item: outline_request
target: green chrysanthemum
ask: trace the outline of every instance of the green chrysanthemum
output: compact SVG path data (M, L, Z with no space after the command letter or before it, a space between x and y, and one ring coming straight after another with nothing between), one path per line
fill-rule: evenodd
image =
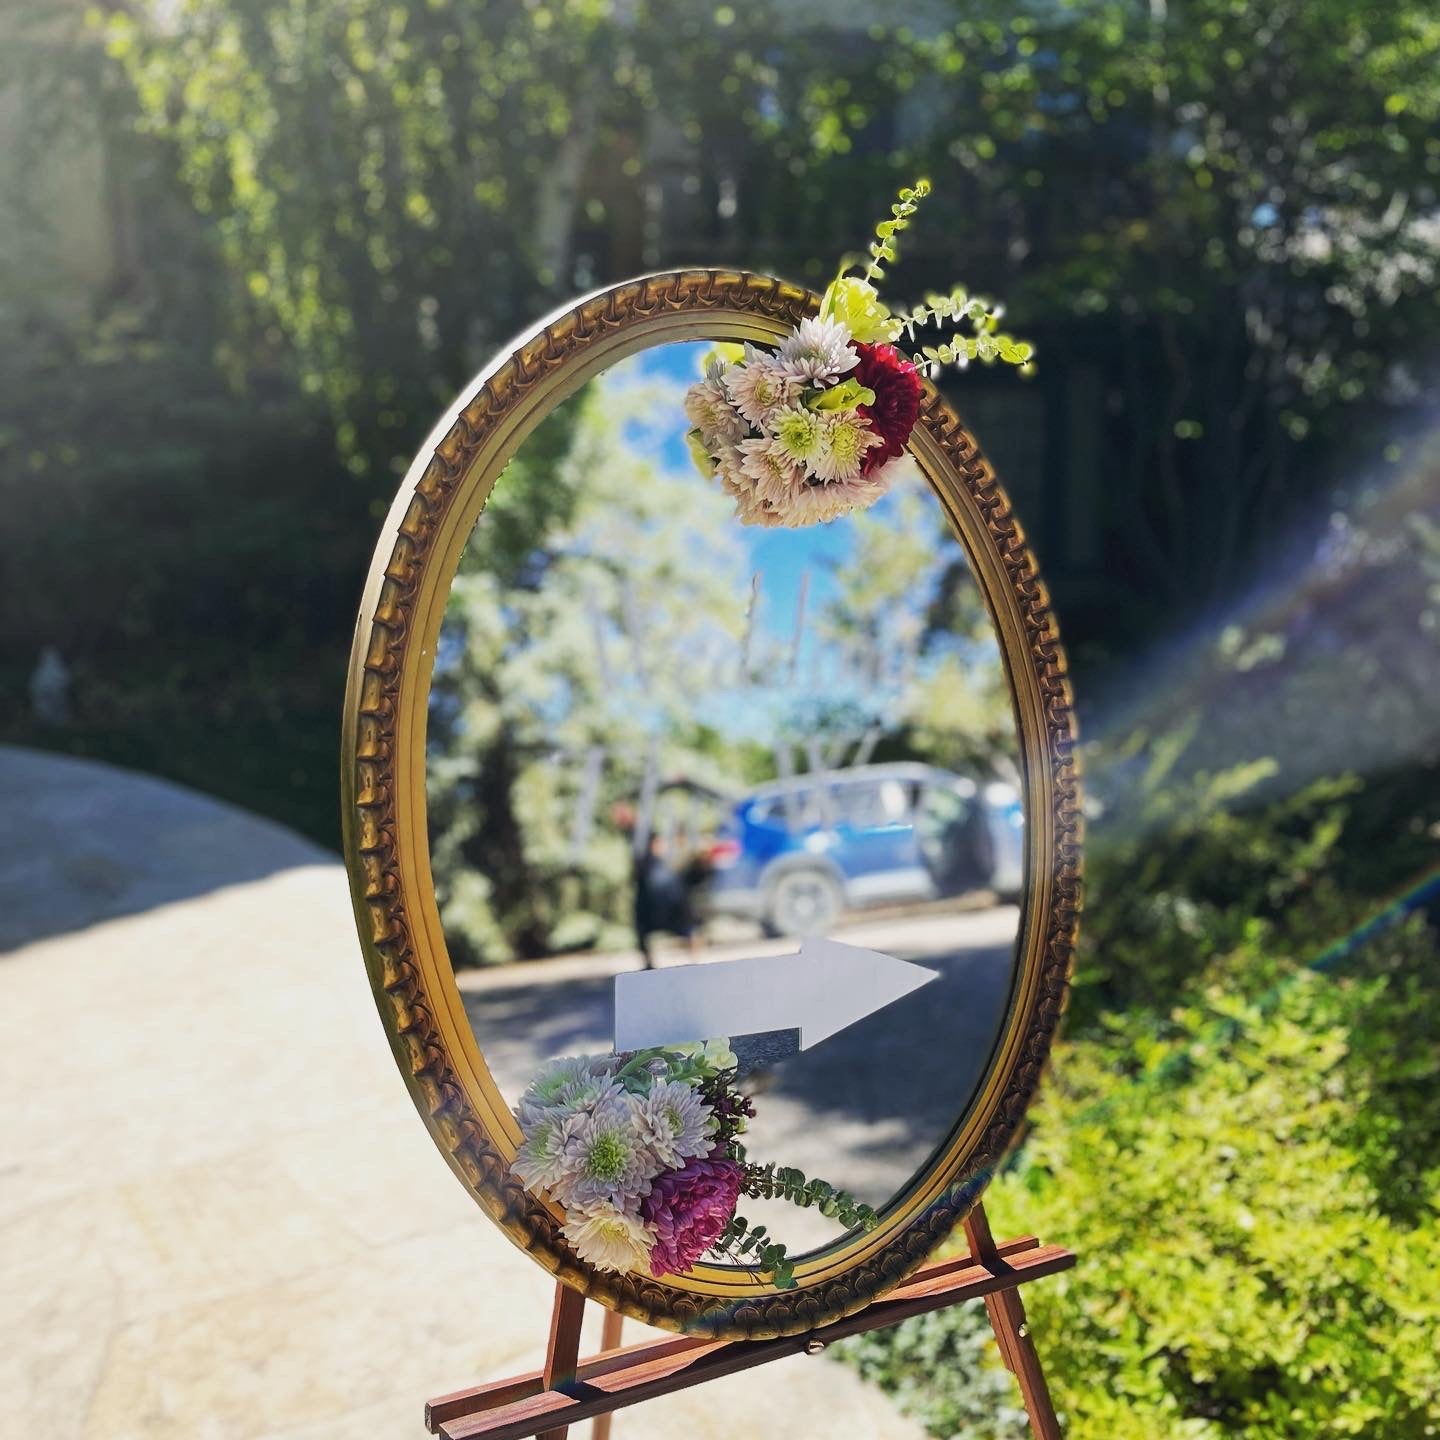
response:
M781 457L795 464L807 465L819 455L825 443L826 425L824 420L814 412L799 406L789 406L780 410L773 416L769 427L774 446Z

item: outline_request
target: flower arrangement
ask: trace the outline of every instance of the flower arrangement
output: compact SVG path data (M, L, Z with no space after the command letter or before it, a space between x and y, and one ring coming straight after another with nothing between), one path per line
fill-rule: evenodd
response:
M1029 369L1034 347L997 331L1002 308L959 287L947 295L933 294L908 311L891 312L875 286L898 253L896 236L906 229L930 186L924 179L900 191L889 217L877 224L867 257L847 257L822 297L818 315L801 322L772 353L752 345L717 347L702 379L688 390L685 401L691 451L702 473L719 481L743 524L802 527L870 506L888 491L919 413L923 374L935 374L946 365L1001 361ZM932 322L955 332L939 343L914 345L916 332ZM863 260L863 274L848 273Z
M780 1289L793 1287L793 1265L782 1246L736 1213L740 1197L781 1197L839 1219L848 1228L872 1229L878 1219L873 1209L831 1186L792 1169L750 1163L740 1136L755 1113L751 1101L737 1089L737 1061L724 1039L652 1049L625 1054L566 1057L549 1062L526 1089L515 1111L524 1138L512 1167L528 1191L558 1203L566 1218L561 1232L580 1258L601 1270L636 1271L657 1277L689 1271L702 1257L747 1259Z

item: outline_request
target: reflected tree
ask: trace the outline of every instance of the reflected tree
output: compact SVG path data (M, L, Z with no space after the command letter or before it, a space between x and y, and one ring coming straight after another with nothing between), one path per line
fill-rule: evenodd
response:
M655 453L654 418L678 414L678 391L659 381L628 385L607 376L553 417L539 447L528 442L497 483L496 492L554 490L569 498L565 519L551 524L508 581L491 560L496 525L483 517L452 589L437 659L430 742L431 829L438 894L453 947L467 959L504 959L608 939L622 944L635 812L661 781L681 780L703 792L722 789L746 769L745 743L727 737L724 716L707 714L717 652L737 649L743 632L746 559L722 495L695 482L676 483Z

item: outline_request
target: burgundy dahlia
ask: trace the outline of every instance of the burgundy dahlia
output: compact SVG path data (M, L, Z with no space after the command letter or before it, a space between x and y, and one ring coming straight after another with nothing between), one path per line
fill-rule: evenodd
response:
M655 1228L656 1240L650 1252L650 1270L654 1277L687 1272L718 1239L736 1211L742 1177L741 1165L713 1150L708 1158L691 1158L682 1169L665 1172L653 1181L650 1193L641 1202L641 1216Z
M857 407L873 431L882 437L884 444L867 449L862 464L862 473L868 474L902 453L918 416L922 386L916 367L892 345L852 342L860 358L859 366L851 374L861 385L874 391L876 398L874 404Z

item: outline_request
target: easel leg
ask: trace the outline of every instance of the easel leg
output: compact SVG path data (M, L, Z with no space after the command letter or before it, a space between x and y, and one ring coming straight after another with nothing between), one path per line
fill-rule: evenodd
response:
M1062 1434L1036 1349L1028 1331L1023 1303L1017 1290L1010 1288L985 1296L985 1305L1004 1364L1016 1377L1034 1435L1040 1440L1062 1440ZM974 1258L993 1270L1006 1264L998 1252L982 1205L977 1204L963 1225Z
M582 1294L561 1282L557 1282L543 1378L544 1389L551 1391L575 1380L585 1301ZM566 1440L569 1426L560 1426L544 1432L537 1440Z
M618 1312L606 1308L603 1315L601 1347L602 1353L617 1349L620 1344L623 1322L623 1316ZM608 1412L598 1416L592 1421L591 1440L610 1440L612 1414Z

